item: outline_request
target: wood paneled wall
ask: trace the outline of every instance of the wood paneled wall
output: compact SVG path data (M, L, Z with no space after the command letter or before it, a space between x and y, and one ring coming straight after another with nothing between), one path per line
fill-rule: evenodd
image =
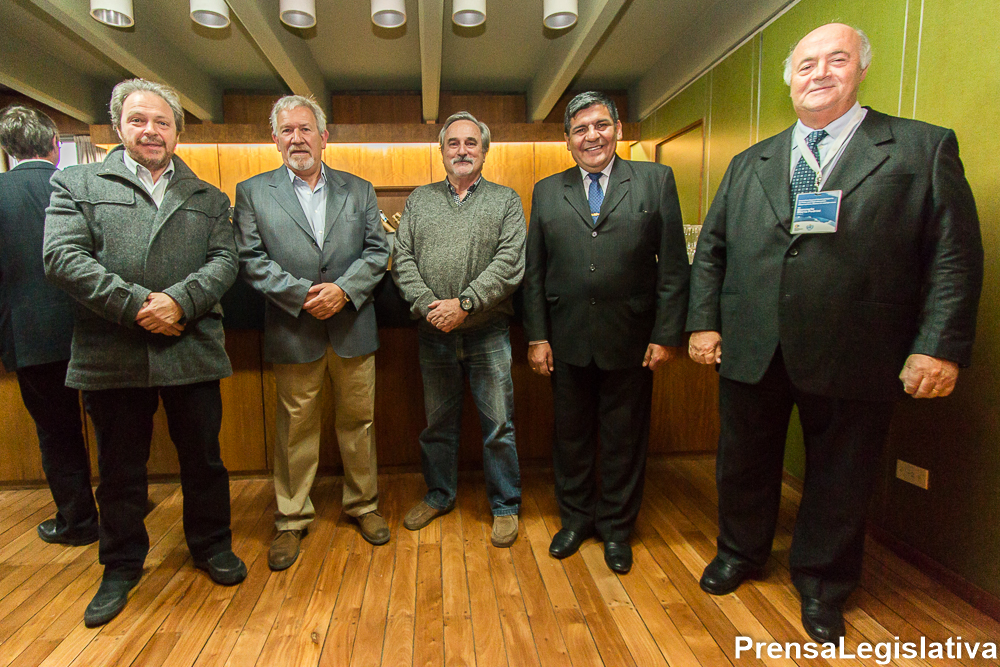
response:
M419 91L402 91L398 92L335 93L331 95L328 124L420 124L424 122L422 116L422 99ZM441 91L440 96L438 122L442 122L451 114L460 111L468 111L487 124L527 123L527 118L525 93L486 93ZM225 124L259 124L267 122L272 105L282 95L265 93L247 93L231 91L223 94L223 116ZM543 122L562 124L566 106L579 91L565 92ZM614 102L623 121L628 119L628 91L605 91Z
M261 358L262 334L256 331L226 330L226 345L235 373L222 382L224 408L221 441L223 458L232 473L269 470L273 451L275 396L273 373ZM420 459L417 438L425 423L415 329L381 329L381 347L376 356L376 435L379 463L383 466L418 466ZM717 380L711 370L683 359L656 373L650 452L714 450L718 432L716 412ZM378 186L414 187L443 179L445 175L436 143L413 144L328 144L323 158L329 166L354 173ZM519 325L511 329L515 394L515 426L521 459L548 462L551 456L552 402L549 380L532 374L526 361L527 345ZM485 178L512 187L521 197L528 218L534 182L574 165L564 143L493 143L484 168ZM217 185L233 200L237 182L281 165L280 155L273 144L184 144L176 152L202 179ZM21 402L14 374L1 374L0 379L0 451L12 454L0 457L0 482L36 481L43 478L33 425ZM151 475L176 475L178 466L162 411L157 414L149 470ZM481 437L476 410L467 392L463 415L461 459L464 466L477 466L481 460ZM322 464L328 470L340 467L334 431L332 404L324 410ZM88 440L96 472L96 446L88 424ZM618 154L628 157L629 146L621 141Z

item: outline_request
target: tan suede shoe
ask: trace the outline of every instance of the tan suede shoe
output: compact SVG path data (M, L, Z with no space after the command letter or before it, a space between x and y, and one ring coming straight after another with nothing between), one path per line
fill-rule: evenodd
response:
M518 534L518 516L516 515L495 516L491 536L491 542L495 547L502 548L509 548L515 541Z
M387 543L390 538L390 532L387 523L377 510L357 516L357 520L360 527L361 533L365 540L374 545L381 545Z
M304 529L300 530L280 530L270 545L268 556L268 564L271 570L278 571L289 568L296 560L299 554L300 542L305 533Z
M419 530L431 522L435 518L451 511L450 507L444 510L439 510L432 507L422 500L408 512L404 518L404 527L412 531Z

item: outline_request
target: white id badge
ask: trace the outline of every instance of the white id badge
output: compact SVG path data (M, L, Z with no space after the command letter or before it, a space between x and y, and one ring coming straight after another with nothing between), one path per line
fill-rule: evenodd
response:
M824 233L831 233L837 231L840 204L842 196L842 190L797 194L791 228L791 234Z

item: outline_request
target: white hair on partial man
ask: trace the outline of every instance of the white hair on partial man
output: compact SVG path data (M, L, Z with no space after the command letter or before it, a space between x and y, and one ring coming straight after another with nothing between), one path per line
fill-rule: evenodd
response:
M858 36L860 41L860 53L859 53L861 69L863 71L867 69L871 62L873 56L872 47L869 39L863 30L850 26ZM801 40L801 38L790 50L784 62L783 78L786 85L791 85L792 65L792 57Z
M317 127L317 131L321 133L326 130L326 118L325 113L312 96L307 97L299 95L287 95L279 99L273 106L270 115L270 124L272 131L272 135L278 135L278 117L279 113L289 111L296 108L304 107L311 110L316 120Z

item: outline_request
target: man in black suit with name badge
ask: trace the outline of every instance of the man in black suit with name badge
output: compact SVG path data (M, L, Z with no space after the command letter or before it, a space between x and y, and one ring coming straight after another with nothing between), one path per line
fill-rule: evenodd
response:
M672 170L660 164L628 161L614 156L622 128L614 102L601 93L588 92L571 99L563 119L567 146L578 166L544 179L535 185L528 236L524 290L524 325L529 344L529 362L534 372L552 377L555 419L554 474L562 527L553 538L549 554L560 559L575 553L583 540L595 532L604 542L605 561L614 572L627 573L633 563L629 539L640 507L648 441L653 379L651 371L673 358L683 343L689 271L679 205Z
M56 505L56 517L43 521L36 529L41 540L76 546L94 543L98 538L98 513L90 482L90 468L83 435L78 391L65 386L73 327L74 300L45 280L42 251L45 211L53 188L49 183L59 161L58 129L50 118L34 108L12 105L0 112L0 145L21 162L9 172L0 175L0 357L6 370L16 372L23 401L37 427L43 469Z
M949 395L955 385L959 367L969 364L982 276L983 253L976 210L952 130L890 116L859 106L856 93L871 60L871 46L863 33L843 24L828 24L804 36L786 60L785 77L799 121L789 129L754 146L733 159L706 218L694 260L688 320L690 356L699 363L719 364L721 429L717 465L719 504L718 554L705 570L700 586L710 594L725 595L762 570L768 558L778 515L784 446L792 405L798 405L806 449L806 478L789 557L792 580L802 597L802 623L809 637L820 642L836 642L846 631L840 608L861 577L865 513L878 472L895 400L909 394L919 399ZM816 222L824 205L832 210L833 224Z

